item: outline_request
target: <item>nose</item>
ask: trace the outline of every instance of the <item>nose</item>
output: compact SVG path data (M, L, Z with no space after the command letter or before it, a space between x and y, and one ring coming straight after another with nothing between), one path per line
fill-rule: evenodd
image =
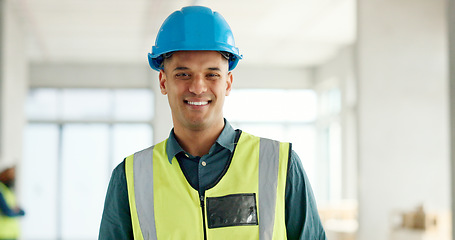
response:
M205 80L201 74L198 74L194 76L191 82L189 87L189 91L197 95L204 93L207 91L207 85L205 81Z

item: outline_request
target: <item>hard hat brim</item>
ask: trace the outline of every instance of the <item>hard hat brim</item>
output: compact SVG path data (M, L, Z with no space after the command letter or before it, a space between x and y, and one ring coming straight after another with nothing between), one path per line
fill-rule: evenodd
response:
M154 56L152 53L148 53L148 61L151 68L157 71L163 70L163 64L164 58L162 54L158 56ZM232 53L232 54L229 60L229 71L232 71L237 65L239 61L244 56L236 54L235 54L229 51L225 51ZM201 50L197 49L199 50L176 50L179 51L220 51L218 50ZM175 51L168 51L164 53L177 52Z

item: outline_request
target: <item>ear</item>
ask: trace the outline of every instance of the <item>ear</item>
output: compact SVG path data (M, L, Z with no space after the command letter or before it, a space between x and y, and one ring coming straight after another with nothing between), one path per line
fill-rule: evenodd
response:
M159 77L159 81L160 89L162 94L165 95L167 94L166 85L166 75L164 71L165 70L160 70Z
M233 75L232 72L228 72L227 82L226 93L225 95L227 96L229 95L232 88L233 79Z

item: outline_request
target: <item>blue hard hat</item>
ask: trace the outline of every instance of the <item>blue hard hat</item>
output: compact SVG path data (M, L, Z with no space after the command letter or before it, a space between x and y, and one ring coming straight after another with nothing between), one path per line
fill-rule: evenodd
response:
M194 50L227 52L229 56L229 71L234 69L239 61L242 57L239 53L238 49L235 45L234 37L230 27L222 15L217 12L213 12L210 8L199 6L188 6L172 13L163 23L156 37L155 46L152 47L152 52L148 54L148 58L151 68L158 71L164 68L162 65L164 58L164 54L176 51L189 51Z

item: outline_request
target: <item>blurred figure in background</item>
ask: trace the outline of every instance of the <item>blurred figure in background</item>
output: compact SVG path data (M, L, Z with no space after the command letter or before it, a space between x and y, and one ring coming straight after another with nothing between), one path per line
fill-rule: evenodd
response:
M16 199L14 194L12 190L14 185L15 179L15 167L11 167L4 170L0 173L0 239L4 240L7 239L11 240L19 238L20 229L19 228L19 222L18 217L24 216L24 211L17 206Z

